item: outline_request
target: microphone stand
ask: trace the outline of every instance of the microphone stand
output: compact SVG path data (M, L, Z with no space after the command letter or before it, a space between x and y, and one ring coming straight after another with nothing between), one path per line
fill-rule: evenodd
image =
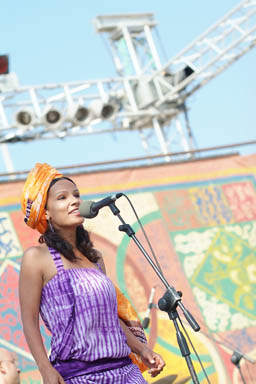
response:
M233 352L230 361L236 366L239 371L240 376L243 384L247 384L241 370L240 364L240 360L243 358L249 362L253 364L255 364L255 360L254 360L237 349L235 349L229 345L227 341L224 342L216 339L210 335L206 333L201 330L201 333L207 337L207 338L216 343L222 345L226 348L231 350ZM159 309L158 305L154 304L152 304L152 308L156 308ZM182 293L181 291L176 291L181 295L182 297Z
M168 313L169 318L173 321L176 332L177 341L181 352L181 355L185 358L191 377L194 384L200 384L194 368L193 364L191 360L189 348L185 338L179 327L177 320L178 314L176 309L178 305L183 312L186 319L194 331L196 332L200 330L200 327L194 318L184 306L181 302L181 295L176 291L174 287L169 285L168 281L167 281L146 251L135 235L135 233L131 226L124 221L120 214L120 210L116 206L114 202L113 202L108 205L114 215L118 217L122 224L118 228L120 231L125 232L128 236L132 238L135 243L143 254L162 282L167 289L165 293L158 303L159 309Z
M243 356L240 352L234 351L233 355L232 353L231 361L237 368L239 371L241 379L243 383L244 384L246 384L246 382L241 370L240 363L240 361Z

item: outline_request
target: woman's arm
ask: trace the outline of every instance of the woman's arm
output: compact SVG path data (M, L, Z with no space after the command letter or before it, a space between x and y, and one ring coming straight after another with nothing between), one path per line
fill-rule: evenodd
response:
M146 365L151 369L148 371L151 375L153 377L157 376L163 369L165 365L165 363L161 356L153 351L144 343L138 340L122 320L119 317L119 320L127 339L127 343L133 352L139 355L144 363Z
M127 339L127 343L133 352L139 355L144 363L150 368L148 372L154 377L158 375L164 368L165 364L161 356L156 353L149 348L148 348L147 344L140 342L137 337L133 334L123 321L119 317L119 321L122 327ZM106 270L105 266L104 261L100 252L98 251L100 258L98 261L104 273L106 274Z
M48 359L40 331L39 322L39 310L42 288L43 288L42 253L39 247L30 247L24 254L22 260L19 281L19 291L21 315L25 337L31 352L35 360L42 375L44 384L53 383L64 383L63 379L53 367Z

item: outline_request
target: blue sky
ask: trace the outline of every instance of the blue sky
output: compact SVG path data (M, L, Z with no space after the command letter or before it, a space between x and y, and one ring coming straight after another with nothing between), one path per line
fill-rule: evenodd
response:
M196 0L192 1L142 0L117 1L55 0L34 1L30 0L19 1L10 0L1 4L0 46L0 54L10 54L10 70L17 73L21 85L29 85L86 80L117 76L114 66L100 36L95 32L92 21L97 15L127 13L153 12L158 23L158 31L168 58L174 56L226 13L240 2L236 0L218 0L214 1ZM252 140L256 140L255 129L255 110L256 100L255 96L256 80L255 72L256 48L254 48L222 73L194 94L188 101L190 124L199 148ZM8 148L15 170L30 169L37 162L47 162L55 166L60 166L140 156L145 154L137 135L129 133L86 136L61 140L36 141L25 144L9 144ZM256 153L256 146L240 148L240 154ZM1 152L0 153L0 173L6 170Z

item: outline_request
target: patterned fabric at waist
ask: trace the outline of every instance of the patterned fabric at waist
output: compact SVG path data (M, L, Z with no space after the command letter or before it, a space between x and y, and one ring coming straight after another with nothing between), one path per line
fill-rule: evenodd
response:
M85 375L91 373L102 372L108 370L120 368L124 366L133 363L129 357L124 357L122 358L108 358L100 359L96 361L84 361L72 359L70 360L60 361L60 360L53 363L54 368L56 369L65 380L73 378L78 376Z

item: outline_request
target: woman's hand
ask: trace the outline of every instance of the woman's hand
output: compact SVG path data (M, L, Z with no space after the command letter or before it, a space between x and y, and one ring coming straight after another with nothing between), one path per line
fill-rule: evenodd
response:
M150 368L148 372L153 377L157 376L163 369L165 365L165 363L161 356L153 351L149 348L148 348L147 344L143 343L136 338L130 330L120 318L119 320L121 325L123 329L127 339L127 343L128 345L134 353L138 354L141 358L144 364Z
M61 375L59 373L59 372L52 366L43 371L41 371L41 375L43 380L43 384L65 384L65 382Z
M142 350L140 354L142 361L150 368L148 371L152 378L153 377L157 376L163 369L165 365L165 363L161 356L153 351L146 345L145 345Z

